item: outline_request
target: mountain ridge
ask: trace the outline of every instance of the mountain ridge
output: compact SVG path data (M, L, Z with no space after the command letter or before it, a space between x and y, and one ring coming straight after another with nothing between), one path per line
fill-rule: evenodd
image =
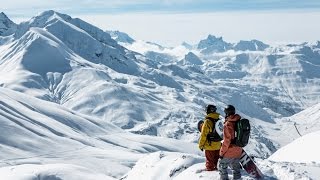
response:
M319 56L316 46L304 45L269 47L263 51L255 49L235 51L231 49L221 52L212 51L204 52L200 49L181 49L161 47L156 44L146 43L157 47L158 51L149 51L148 57L141 53L132 51L113 40L109 34L81 20L52 11L47 11L26 22L20 24L12 43L28 53L21 56L25 61L21 64L16 56L9 56L17 51L12 47L0 46L3 53L0 74L8 73L6 64L12 63L10 74L20 79L10 78L3 78L1 82L2 86L23 92L45 100L57 103L78 112L96 117L107 122L111 122L124 129L139 134L145 134L183 139L188 139L193 142L197 141L196 129L193 124L203 116L203 107L207 104L214 102L218 107L219 112L223 112L223 107L228 104L233 104L238 107L241 114L273 124L275 118L291 115L316 102L318 79L305 73L308 69L318 70L317 60L313 58ZM232 48L231 44L223 41L222 37L218 38L210 34L207 38L215 47L215 43L221 43L228 47ZM46 55L29 49L22 42L38 46L34 49L51 48ZM35 42L29 33L45 38ZM307 92L306 96L316 97L313 99L306 99L300 96L302 91ZM183 58L177 57L174 53L180 51L186 52ZM304 84L312 83L312 89L307 91ZM271 146L265 150L267 155L275 149ZM302 66L300 62L308 62L310 66ZM261 41L250 41L250 43L258 43ZM140 42L134 40L133 45ZM261 137L258 131L256 137ZM17 65L22 68L16 69Z

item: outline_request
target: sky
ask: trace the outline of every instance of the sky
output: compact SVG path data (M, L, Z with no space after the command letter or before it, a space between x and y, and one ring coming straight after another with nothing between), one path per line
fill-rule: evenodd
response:
M104 30L117 30L125 32L135 39L155 42L167 46L176 46L184 41L193 44L198 43L201 39L205 39L210 34L217 36L222 36L227 42L236 42L240 40L246 40L257 39L271 44L284 43L313 42L320 39L320 0L76 0L78 1L70 0L12 0L8 1L0 0L0 10L16 23L27 20L43 11L51 9L71 16L80 18L99 27Z

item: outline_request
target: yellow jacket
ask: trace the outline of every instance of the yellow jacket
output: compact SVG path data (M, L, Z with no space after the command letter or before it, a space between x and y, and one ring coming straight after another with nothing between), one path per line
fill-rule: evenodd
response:
M214 119L219 119L219 114L217 113L211 113L207 115L202 126L200 139L199 140L199 147L200 149L209 150L219 150L221 147L221 142L212 142L210 143L207 139L207 137L208 133L213 131L214 125L212 121L207 118L210 117Z

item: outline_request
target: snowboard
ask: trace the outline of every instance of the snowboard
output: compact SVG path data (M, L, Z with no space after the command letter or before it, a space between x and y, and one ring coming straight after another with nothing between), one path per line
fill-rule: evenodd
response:
M244 170L248 173L250 177L257 179L263 179L263 175L261 171L250 156L244 151L244 149L243 148L240 160L240 163ZM216 130L219 135L223 138L223 125L224 125L222 120L220 120L216 122L215 127Z
M242 154L240 159L240 163L245 171L248 173L250 177L257 179L263 179L263 175L261 171L250 156L243 150L242 149Z

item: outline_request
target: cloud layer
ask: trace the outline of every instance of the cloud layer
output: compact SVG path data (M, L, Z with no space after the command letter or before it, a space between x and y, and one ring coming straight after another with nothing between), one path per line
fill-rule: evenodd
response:
M224 0L116 0L80 0L76 2L73 0L57 0L53 1L35 0L11 0L1 3L0 11L4 12L12 19L16 22L29 19L39 13L46 10L52 9L75 17L79 17L105 30L118 30L123 31L133 36L133 38L151 41L166 45L176 45L184 41L195 43L204 38L209 34L221 36L228 41L235 42L241 39L258 39L269 43L314 41L319 40L320 34L320 25L317 23L320 18L320 0L314 0L295 1L289 0L248 0L244 1Z
M79 17L103 29L114 30L119 30L127 33L136 39L140 39L159 43L172 46L177 45L184 41L191 43L196 43L205 38L210 34L223 37L226 41L232 42L236 42L240 40L245 40L258 39L270 44L283 43L313 42L320 39L320 24L316 23L320 18L320 12L311 12L289 11L287 12L229 12L207 13L166 14L137 13L133 14L105 15L83 15Z

